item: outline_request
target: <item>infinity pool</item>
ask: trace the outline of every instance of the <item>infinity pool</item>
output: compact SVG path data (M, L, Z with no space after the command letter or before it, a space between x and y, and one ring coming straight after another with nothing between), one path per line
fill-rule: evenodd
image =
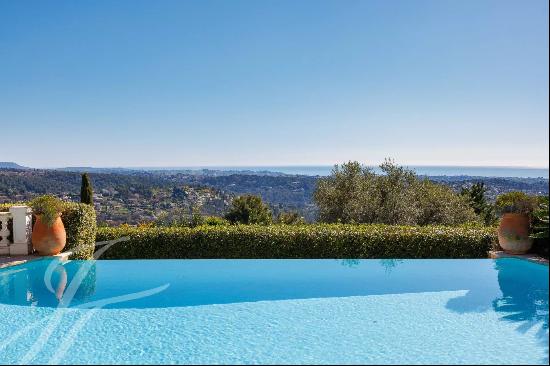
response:
M489 364L548 364L548 266L515 259L493 260L183 260L59 261L42 260L0 270L0 363L246 363Z

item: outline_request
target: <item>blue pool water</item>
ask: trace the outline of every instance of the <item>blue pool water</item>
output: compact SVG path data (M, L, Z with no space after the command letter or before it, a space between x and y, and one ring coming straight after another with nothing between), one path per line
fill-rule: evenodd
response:
M0 270L0 363L297 363L470 364L548 364L548 267L515 259L493 260L184 260L78 261L63 262L43 260Z

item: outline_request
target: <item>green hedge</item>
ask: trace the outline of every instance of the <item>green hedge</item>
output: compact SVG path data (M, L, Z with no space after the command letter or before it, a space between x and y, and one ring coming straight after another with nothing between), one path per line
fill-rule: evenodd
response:
M72 202L67 202L66 207L61 217L66 229L67 237L67 245L65 250L72 250L73 254L72 259L88 259L92 258L95 248L96 235L97 231L96 220L96 214L93 206L87 204Z
M496 241L495 229L484 227L404 226L368 225L315 224L313 225L280 225L262 226L246 225L224 226L203 226L194 228L176 227L120 227L116 228L102 227L98 229L97 241L105 241L127 236L129 240L116 243L103 254L102 259L173 258L487 258L488 252Z
M96 224L96 213L92 206L85 204L73 202L65 202L64 209L61 217L64 224L67 235L67 244L64 251L73 251L72 259L88 259L92 257L94 251L97 227ZM15 204L11 203L9 204L0 204L0 211L6 211Z

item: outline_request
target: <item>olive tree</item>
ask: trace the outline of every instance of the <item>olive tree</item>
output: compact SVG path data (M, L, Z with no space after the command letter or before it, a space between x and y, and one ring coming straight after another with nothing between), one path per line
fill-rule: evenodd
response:
M411 170L398 166L391 160L387 159L380 166L381 174L377 174L371 169L356 162L350 162L335 166L330 176L320 179L314 193L314 199L319 209L319 220L323 222L400 224L401 225L421 225L436 224L455 225L476 220L476 216L465 198L453 192L451 188L434 183L426 179L421 179Z

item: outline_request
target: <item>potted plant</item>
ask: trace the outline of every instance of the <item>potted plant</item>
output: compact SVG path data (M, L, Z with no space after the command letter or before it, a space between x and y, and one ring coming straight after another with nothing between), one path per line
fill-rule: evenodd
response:
M510 192L497 196L496 205L501 214L500 223L498 229L498 234L499 244L503 250L511 254L523 254L530 250L532 245L532 239L530 236L530 225L532 213L536 204L536 198L528 195L522 192Z
M30 202L30 206L32 207L35 218L32 235L32 242L33 248L37 251L39 255L46 256L59 254L65 246L66 242L66 232L61 217L64 205L62 201L51 195L46 195L37 198Z

